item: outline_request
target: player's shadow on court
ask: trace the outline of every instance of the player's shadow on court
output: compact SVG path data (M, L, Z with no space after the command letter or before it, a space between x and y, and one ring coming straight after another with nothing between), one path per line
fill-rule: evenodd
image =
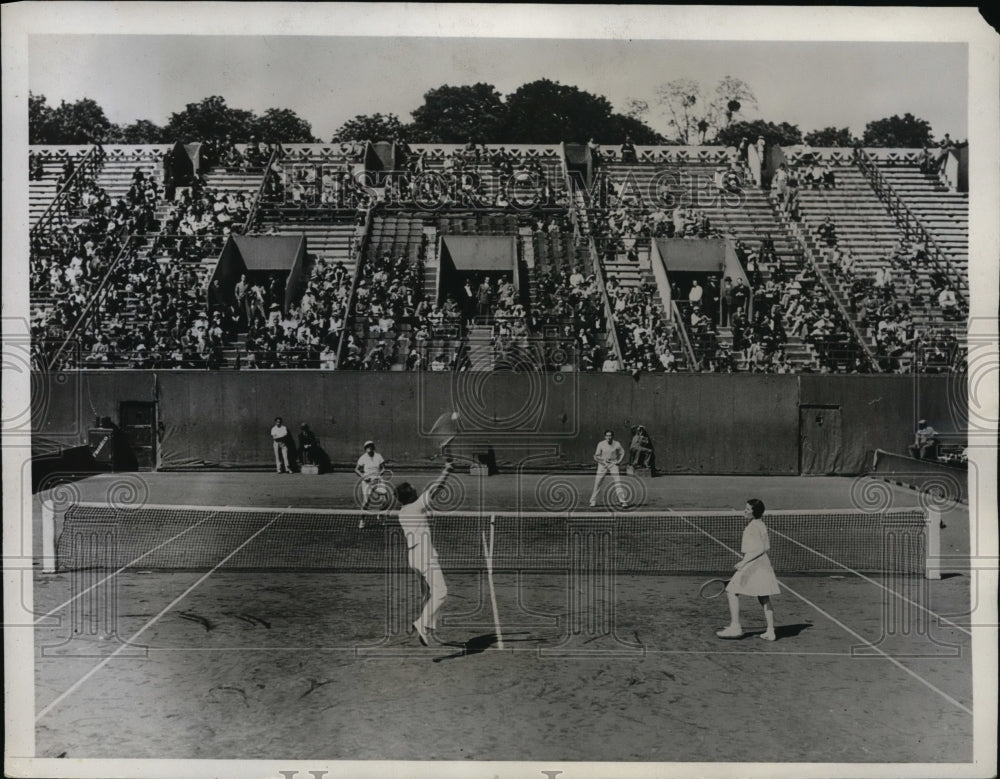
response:
M779 640L797 636L806 629L813 627L813 623L798 623L790 625L784 625L776 626L775 631L776 639ZM755 637L765 631L763 630L757 630L752 632L748 632L745 637Z
M473 637L463 644L453 644L461 648L459 651L452 654L434 658L433 662L440 662L444 660L453 659L478 654L484 652L497 643L497 635L491 633Z
M459 647L459 651L452 654L434 658L432 662L437 662L469 656L484 652L498 643L497 635L491 633L473 637L463 644L447 642L442 645L447 646L452 646ZM525 641L531 639L513 639L505 635L504 641L508 642Z

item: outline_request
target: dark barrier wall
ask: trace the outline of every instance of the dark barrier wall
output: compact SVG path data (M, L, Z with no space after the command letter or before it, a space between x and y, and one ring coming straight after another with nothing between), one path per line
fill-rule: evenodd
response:
M685 238L656 238L660 253L668 272L721 272L725 264L726 250L726 241L722 239L708 239L700 240Z
M904 453L913 441L917 420L925 417L937 431L946 433L965 430L967 425L967 401L963 376L836 376L804 375L799 377L801 385L799 400L801 405L836 405L841 407L844 472L862 472L871 461L865 457L876 449Z
M626 375L558 373L428 373L294 372L95 371L72 375L61 383L38 377L39 397L33 405L36 434L69 446L81 443L95 416L110 416L117 421L120 401L155 401L163 435L160 445L162 466L262 467L274 464L268 431L275 416L281 416L293 431L307 421L335 463L354 463L366 438L374 438L384 456L400 465L428 464L437 443L424 435L443 411L460 410L465 430L455 446L459 454L483 453L491 446L502 469L527 460L539 466L591 466L593 450L607 427L627 446L630 425L644 424L654 438L659 468L671 473L798 473L800 405L839 406L843 444L837 472L849 474L867 470L874 448L905 453L917 418L926 417L937 430L949 432L965 429L965 385L956 377L861 376L644 375L637 381Z

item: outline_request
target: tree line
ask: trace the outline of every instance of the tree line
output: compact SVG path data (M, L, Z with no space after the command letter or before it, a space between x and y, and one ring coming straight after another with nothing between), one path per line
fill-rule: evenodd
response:
M846 127L826 127L803 133L796 124L746 118L747 111L758 107L751 87L741 80L726 75L709 94L693 79L677 79L657 87L654 103L631 98L627 113L616 112L608 98L543 78L524 85L504 97L492 84L444 85L427 91L408 123L393 113L357 115L340 126L329 141L384 140L430 143L555 143L566 140L619 144L628 139L639 145L738 145L743 136L754 142L759 135L770 145L852 146L918 148L934 144L931 124L908 113L870 121L859 139ZM288 108L270 108L262 113L228 106L222 96L209 96L172 114L163 127L143 118L123 126L110 122L101 106L89 97L50 107L44 95L29 94L29 142L33 144L88 144L93 142L139 144L231 140L242 143L253 137L266 142L317 143L310 123ZM668 135L658 132L650 124L658 119L669 129Z

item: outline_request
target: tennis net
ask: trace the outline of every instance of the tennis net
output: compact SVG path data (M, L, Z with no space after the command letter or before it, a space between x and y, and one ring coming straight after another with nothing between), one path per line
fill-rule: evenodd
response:
M44 571L94 568L275 570L331 570L349 572L375 572L407 569L407 536L393 511L380 520L357 511L169 506L110 507L106 504L79 503L59 511L43 510ZM493 571L561 572L596 567L635 574L714 573L732 571L746 521L740 514L703 512L589 513L496 512L439 514L431 521L433 543L445 570L485 570L484 538L491 538ZM845 571L936 576L939 516L912 509L879 512L847 511L775 511L765 517L771 540L770 558L778 574ZM362 516L367 522L365 529L357 527Z

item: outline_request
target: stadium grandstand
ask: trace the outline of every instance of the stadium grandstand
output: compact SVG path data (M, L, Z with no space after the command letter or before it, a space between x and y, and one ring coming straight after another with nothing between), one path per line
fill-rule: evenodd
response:
M967 155L951 150L931 161L924 149L775 147L643 146L624 148L577 144L412 144L385 141L318 144L234 143L149 144L30 147L30 282L34 363L38 368L236 370L492 371L515 351L541 371L728 373L946 373L962 369L968 293Z

